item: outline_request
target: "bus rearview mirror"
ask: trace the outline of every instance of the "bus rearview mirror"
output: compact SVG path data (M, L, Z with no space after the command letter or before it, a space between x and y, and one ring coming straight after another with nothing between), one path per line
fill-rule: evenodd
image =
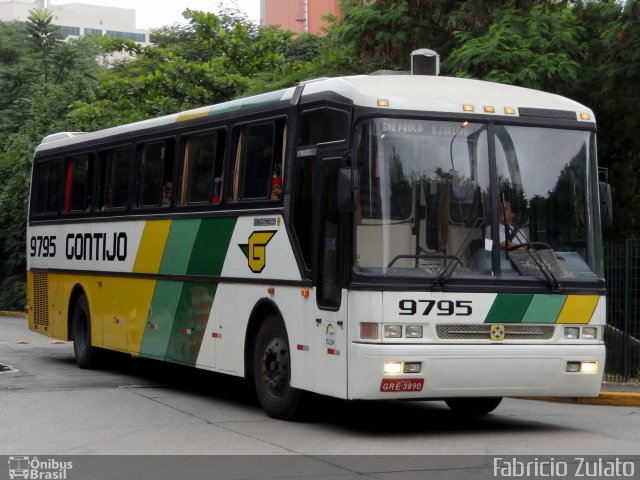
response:
M600 211L601 224L605 226L609 226L613 224L613 210L611 190L610 184L603 182L599 182Z

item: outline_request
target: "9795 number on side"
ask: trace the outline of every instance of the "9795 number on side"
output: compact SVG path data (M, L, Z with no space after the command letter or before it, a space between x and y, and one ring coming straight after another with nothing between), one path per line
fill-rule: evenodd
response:
M56 235L46 236L39 236L32 236L30 239L30 244L29 253L30 257L56 257Z
M426 316L430 315L445 316L470 316L473 312L471 300L435 300L431 299L427 300L422 300L404 299L399 301L399 315L417 315Z

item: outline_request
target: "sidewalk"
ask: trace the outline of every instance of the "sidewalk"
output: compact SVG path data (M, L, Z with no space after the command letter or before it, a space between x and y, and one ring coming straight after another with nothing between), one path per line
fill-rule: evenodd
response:
M635 407L640 406L640 383L615 383L603 382L599 397L595 398L576 398L574 403L602 405L633 406Z
M603 382L600 393L598 397L521 397L531 400L535 400L555 402L568 403L598 405L625 406L630 407L640 407L640 383L615 383Z

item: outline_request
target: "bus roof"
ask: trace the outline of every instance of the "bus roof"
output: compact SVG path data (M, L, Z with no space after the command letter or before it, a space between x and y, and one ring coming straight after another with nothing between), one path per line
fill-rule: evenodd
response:
M591 123L595 122L593 112L588 108L568 98L540 91L499 83L453 77L416 75L360 75L355 76L317 79L300 83L304 86L302 98L328 92L334 92L352 101L355 105L385 110L385 109L465 114L469 113L508 117L529 116L544 116L552 119L555 111L559 118L570 119ZM288 101L293 97L294 87L235 100L89 133L73 132L58 133L45 137L36 152L110 137L135 131L140 131L193 119L210 116ZM534 110L538 112L546 110L548 114L544 115L535 114Z
M575 113L574 120L580 120L580 113L588 113L592 123L595 116L590 109L572 100L558 95L516 86L485 81L453 77L417 75L362 75L309 82L305 87L304 95L309 95L329 90L343 95L353 100L356 105L378 108L378 99L388 100L388 109L454 113L458 112L464 114L463 105L473 106L473 113L512 116L505 113L505 107L515 108L514 116L520 115L520 110L533 109L564 111ZM495 112L484 112L484 106L493 106Z

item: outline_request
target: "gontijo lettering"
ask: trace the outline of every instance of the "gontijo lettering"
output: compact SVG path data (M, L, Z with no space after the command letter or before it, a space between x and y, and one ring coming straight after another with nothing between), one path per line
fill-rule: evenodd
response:
M127 234L124 232L115 232L110 234L106 233L69 233L66 238L65 247L66 259L73 260L118 261L125 261L127 257Z

